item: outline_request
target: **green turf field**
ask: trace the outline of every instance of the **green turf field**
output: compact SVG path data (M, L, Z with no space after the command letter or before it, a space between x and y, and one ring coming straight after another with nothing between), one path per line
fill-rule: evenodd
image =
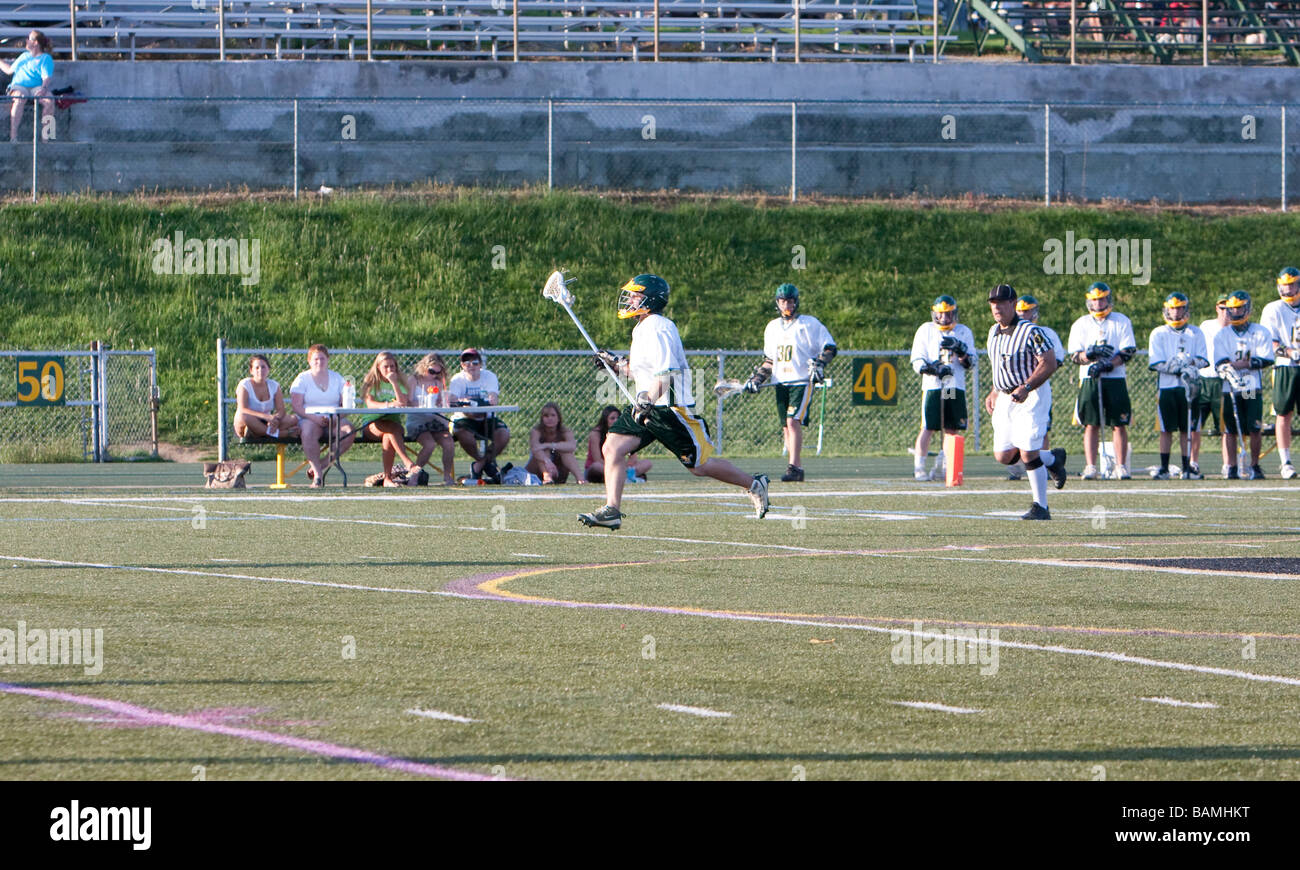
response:
M101 629L103 666L0 663L0 777L23 779L346 779L464 777L619 779L1049 778L1071 780L1300 778L1300 630L1299 505L1294 482L1078 482L1051 494L1052 523L1022 523L1029 486L1000 479L990 461L974 456L963 488L912 482L906 460L810 461L805 485L773 484L773 512L756 522L743 492L672 471L629 489L621 532L583 530L574 514L601 504L595 487L485 488L267 490L264 466L247 492L202 491L194 466L0 467L0 657L6 629ZM942 644L945 630L972 628L977 646ZM1152 567L1138 558L1217 559ZM958 646L974 663L942 663Z

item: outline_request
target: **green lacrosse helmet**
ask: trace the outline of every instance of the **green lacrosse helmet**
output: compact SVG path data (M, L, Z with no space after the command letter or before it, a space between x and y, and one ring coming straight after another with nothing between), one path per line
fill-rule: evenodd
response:
M651 274L640 274L630 280L620 288L620 294L618 315L619 319L630 319L646 314L662 312L666 306L670 289L668 283L659 276Z
M1246 291L1238 290L1230 293L1224 305L1228 312L1230 323L1234 326L1241 326L1247 323L1251 310L1252 304L1250 295Z
M1036 321L1038 312L1039 301L1033 295L1025 294L1018 299L1015 306L1015 310L1019 316L1031 321Z
M940 295L933 302L931 308L933 322L938 326L941 331L951 331L956 324L958 308L955 298L949 295Z
M1086 294L1087 309L1096 320L1104 320L1109 314L1113 308L1112 291L1109 285L1104 282L1095 282L1088 287Z
M1293 307L1300 307L1300 269L1293 267L1286 267L1278 273L1276 284L1280 298Z
M775 300L778 302L782 300L792 300L794 303L794 310L797 312L799 304L799 291L795 284L789 283L783 283L777 287L775 294Z
M1189 299L1186 295L1180 292L1171 292L1163 302L1162 315L1167 325L1174 329L1181 329L1188 323Z

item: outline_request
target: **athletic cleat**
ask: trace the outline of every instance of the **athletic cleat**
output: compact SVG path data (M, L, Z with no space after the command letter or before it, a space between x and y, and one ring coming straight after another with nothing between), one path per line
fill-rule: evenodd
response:
M789 465L785 474L779 479L783 482L804 482L804 470L792 464Z
M1182 472L1182 479L1187 480L1204 480L1204 475L1197 464L1192 463L1189 469Z
M1056 489L1061 489L1065 486L1068 474L1065 467L1066 459L1066 451L1062 448L1051 448L1051 454L1054 458L1054 463L1046 469L1048 475L1053 481Z
M749 490L749 496L755 508L755 515L757 519L763 519L769 509L770 505L768 490L769 482L768 476L764 474L755 475Z
M622 516L618 509L610 505L605 505L594 512L577 515L580 522L589 527L603 527L612 530L620 529Z
M1128 466L1120 464L1122 465L1117 465L1113 474L1113 479L1118 480L1131 480L1131 475Z
M1080 474L1080 478L1084 480L1094 480L1098 479L1098 470L1096 465L1087 465Z
M1235 480L1240 479L1237 466L1223 466L1223 478L1229 480Z
M1040 505L1036 502L1031 504L1031 507L1027 513L1022 516L1022 520L1050 520L1051 516L1048 508Z
M1282 479L1288 480L1296 478L1297 474L1296 470L1290 462L1288 462L1281 465L1280 470L1280 475Z
M930 475L928 471L923 468L914 469L914 480L919 481L930 481Z
M1154 480L1171 480L1171 474L1167 468L1159 468L1158 467L1150 469L1150 477Z
M1246 479L1251 480L1261 480L1265 479L1265 476L1260 465L1256 464L1251 466L1250 471L1246 474Z

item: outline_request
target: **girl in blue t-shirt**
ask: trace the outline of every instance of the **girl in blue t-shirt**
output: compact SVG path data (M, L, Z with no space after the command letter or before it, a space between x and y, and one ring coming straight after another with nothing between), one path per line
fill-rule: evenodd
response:
M39 97L47 115L53 112L54 104L50 96L50 83L54 67L49 38L39 30L33 30L27 38L25 51L10 65L0 60L0 70L13 77L6 92L11 96L11 141L16 141L26 101L23 97Z

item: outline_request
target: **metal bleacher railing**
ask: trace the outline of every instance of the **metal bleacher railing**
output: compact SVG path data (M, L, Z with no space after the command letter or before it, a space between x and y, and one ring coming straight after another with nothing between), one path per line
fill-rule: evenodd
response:
M804 58L917 59L954 37L942 34L942 0L788 0L784 2L723 2L719 0L454 0L367 0L361 3L332 0L126 0L30 0L0 3L0 41L19 45L28 30L39 27L59 46L68 46L72 59L219 58L473 59L510 60L557 58L594 60L727 59L800 60Z

